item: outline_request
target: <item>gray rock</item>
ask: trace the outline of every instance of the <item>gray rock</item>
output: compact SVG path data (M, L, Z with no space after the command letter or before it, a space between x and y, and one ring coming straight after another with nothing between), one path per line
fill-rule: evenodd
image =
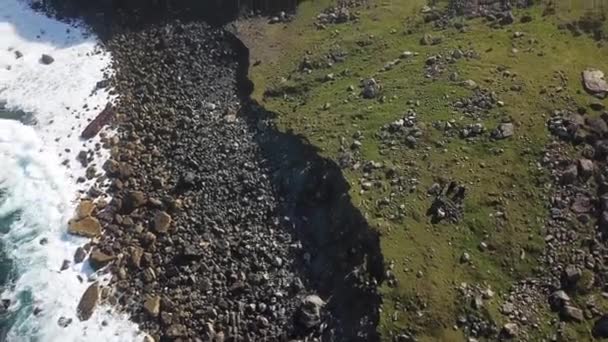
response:
M561 182L564 184L571 184L575 182L577 178L578 174L578 169L576 164L572 164L563 171L561 177Z
M300 309L298 322L303 326L307 328L311 328L320 324L321 320L321 310L326 304L319 296L315 295L308 295L302 301Z
M67 318L63 316L62 316L58 319L57 323L60 327L65 328L69 326L72 322L73 321L71 318Z
M517 324L515 323L507 323L503 326L502 333L505 337L512 338L516 337L519 333L519 328Z
M470 79L464 81L460 84L464 87L468 89L476 89L477 87L477 83L474 81Z
M370 78L363 81L363 85L362 96L369 99L375 98L379 95L381 88L381 87L378 83L374 78Z
M584 315L582 310L571 305L567 305L562 308L562 309L561 313L563 318L570 321L580 322L584 321Z
M582 72L583 83L586 90L591 93L598 96L605 97L608 92L608 84L604 78L604 74L601 70L595 69L590 68Z
M42 54L40 61L41 63L45 65L49 65L53 63L54 62L54 58L51 56L46 54Z
M514 132L514 125L511 123L502 123L498 125L498 126L492 133L492 137L495 139L504 139L513 136Z
M585 180L586 180L592 176L594 172L595 167L593 161L588 159L583 158L578 160L578 173L581 178Z
M64 260L62 263L61 268L60 266L60 271L61 271L65 270L69 268L71 263L69 260Z
M549 303L553 311L559 311L566 305L570 302L570 298L566 293L566 292L562 290L560 290L553 292L549 297Z
M82 247L78 247L75 252L74 257L74 263L77 264L83 262L86 257L87 253L86 252Z
M170 227L172 220L171 216L165 212L164 211L160 211L155 214L154 219L154 230L159 233L167 233Z

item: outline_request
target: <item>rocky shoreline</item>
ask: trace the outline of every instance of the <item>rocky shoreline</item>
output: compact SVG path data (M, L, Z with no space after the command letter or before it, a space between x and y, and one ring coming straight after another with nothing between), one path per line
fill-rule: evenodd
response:
M106 192L112 199L107 204L99 187L92 188L70 225L70 232L94 238L75 254L73 262L88 262L99 273L111 272L112 279L108 287L93 282L81 300L77 317L87 320L99 301L109 302L127 311L153 341L181 340L238 341L324 338L331 341L376 340L380 301L376 289L383 276L383 263L377 235L350 201L347 183L336 163L324 158L302 138L280 132L272 125L272 115L248 98L253 86L247 78L248 50L232 33L199 20L189 21L171 18L137 27L126 26L103 35L106 48L113 53L115 73L106 82L119 97L113 105L115 136L104 141L111 150L111 158L103 167L105 175L96 170L99 184L110 184ZM84 164L90 163L86 151L79 160Z

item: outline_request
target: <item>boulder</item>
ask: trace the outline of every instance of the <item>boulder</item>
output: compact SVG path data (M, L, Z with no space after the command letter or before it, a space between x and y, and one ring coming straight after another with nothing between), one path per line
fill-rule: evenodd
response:
M144 251L144 249L140 247L136 246L133 246L129 248L129 252L131 265L137 268L141 268L141 261Z
M145 195L142 191L129 191L125 197L124 202L124 207L128 213L129 212L132 211L146 204L147 200L146 196Z
M570 321L580 322L584 321L584 315L582 310L578 308L571 305L567 305L562 308L561 314L564 319Z
M319 296L315 295L307 295L303 300L300 308L298 322L303 326L308 329L318 325L321 323L321 310L326 304Z
M77 316L81 321L85 321L89 319L92 315L94 311L98 301L99 297L99 288L98 283L94 283L89 286L82 296L78 305L77 310Z
M146 313L151 316L156 318L159 314L160 310L160 296L154 296L149 296L144 302L143 307Z
M573 164L569 166L562 172L561 178L561 182L564 184L571 184L575 182L577 178L578 174L578 169L576 164Z
M171 216L165 212L164 211L160 211L155 214L154 219L154 230L159 233L167 233L170 227L172 220Z
M555 311L559 311L570 302L570 298L566 293L566 292L562 290L560 290L553 292L549 297L549 303L551 307L551 309Z
M425 34L421 37L420 42L420 44L423 45L431 45L433 41L433 37L429 34Z
M42 54L41 59L40 57L40 62L45 65L49 65L53 63L54 62L54 58L51 56L47 54Z
M362 96L369 99L377 97L380 93L381 87L378 83L374 78L370 78L363 81L363 85Z
M77 221L71 220L68 225L68 231L70 234L82 236L90 238L96 237L101 235L101 225L99 221L95 218L89 216Z
M492 133L492 137L495 139L504 139L510 137L514 134L514 125L511 123L501 123Z
M572 211L579 214L587 213L591 211L594 207L594 204L591 199L587 196L583 194L577 194L571 206Z
M602 119L598 117L588 117L585 121L586 126L588 130L596 134L601 137L607 136L608 132L608 124Z
M589 68L582 72L583 84L585 88L588 92L601 97L605 97L608 92L608 84L604 78L604 74L601 70Z
M581 178L585 180L586 180L592 176L594 171L594 164L592 160L586 159L579 159L578 162L578 173Z
M105 266L114 260L116 257L112 255L109 255L101 251L97 248L95 248L92 252L89 258L89 261L91 265L94 270L97 270Z
M83 262L86 257L87 252L81 247L78 247L75 252L74 257L74 263L77 264Z
M581 271L577 266L573 265L568 265L564 270L562 273L562 279L561 279L563 287L570 288L574 287L581 277L582 272Z
M509 338L513 338L517 336L519 332L519 328L517 324L515 323L507 323L503 326L502 330L502 334L506 337Z
M80 220L89 216L92 214L96 207L94 203L92 201L88 200L84 200L82 201L81 201L76 209L76 214L74 219L76 220Z
M460 84L464 87L472 90L477 88L477 83L474 81L470 79L464 81Z
M603 315L595 322L592 331L592 335L596 338L600 339L601 338L608 338L608 315Z

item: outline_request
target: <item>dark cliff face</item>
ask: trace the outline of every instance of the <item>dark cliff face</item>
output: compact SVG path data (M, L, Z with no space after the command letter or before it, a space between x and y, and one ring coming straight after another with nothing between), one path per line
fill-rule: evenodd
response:
M106 30L119 23L121 27L130 26L135 27L165 19L203 20L213 25L221 25L234 20L238 17L252 13L259 13L271 15L283 11L294 11L299 0L90 0L86 1L80 0L45 0L37 6L52 8L59 17L81 17L97 27L102 27Z

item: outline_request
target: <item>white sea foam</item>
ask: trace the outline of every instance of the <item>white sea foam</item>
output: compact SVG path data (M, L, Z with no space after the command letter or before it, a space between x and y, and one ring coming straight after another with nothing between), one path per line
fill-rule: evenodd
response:
M133 341L141 338L135 325L124 315L113 311L107 306L99 306L90 320L81 323L76 317L76 308L81 295L88 285L86 264L73 265L69 269L59 272L63 260L71 260L77 247L87 240L66 235L67 220L73 215L79 190L85 189L89 184L77 184L75 180L86 172L75 160L78 151L92 148L97 140L85 143L79 139L80 133L90 119L94 118L108 100L107 92L98 92L90 96L97 82L102 79L102 69L109 66L110 56L97 47L96 37L84 35L83 30L55 21L33 11L24 3L18 0L0 0L0 101L6 101L6 107L33 112L38 123L31 128L16 121L0 120L0 188L5 199L0 203L0 219L16 213L16 218L7 233L0 236L9 257L15 263L16 275L11 287L2 293L1 297L13 299L11 309L17 319L7 335L8 341ZM55 60L51 65L44 65L38 61L43 53L51 55ZM65 329L56 324L60 317L73 318L72 323ZM102 150L96 160L98 170L108 154ZM33 314L34 306L43 310L37 315ZM22 58L16 58L15 50L23 54ZM60 164L69 159L69 167ZM47 240L46 244L39 243L42 238ZM78 280L79 275L84 278L84 283ZM85 103L90 110L82 110Z

